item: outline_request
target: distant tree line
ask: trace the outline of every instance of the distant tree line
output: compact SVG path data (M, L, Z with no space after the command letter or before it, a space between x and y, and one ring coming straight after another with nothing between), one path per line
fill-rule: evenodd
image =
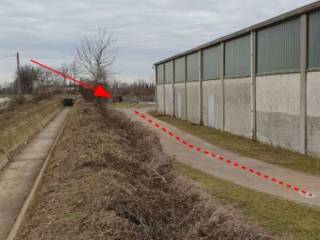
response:
M111 90L113 95L116 96L153 96L155 93L155 86L154 81L150 79L151 80L147 81L143 79L139 79L131 83L122 82L118 80L113 80L111 86Z

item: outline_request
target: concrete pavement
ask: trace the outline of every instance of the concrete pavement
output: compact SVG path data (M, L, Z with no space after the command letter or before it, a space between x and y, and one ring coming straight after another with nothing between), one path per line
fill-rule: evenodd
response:
M64 108L54 119L31 140L29 144L24 147L20 153L15 156L13 160L8 163L0 172L0 240L6 239L23 205L46 158L54 142L65 119L69 110L68 108Z

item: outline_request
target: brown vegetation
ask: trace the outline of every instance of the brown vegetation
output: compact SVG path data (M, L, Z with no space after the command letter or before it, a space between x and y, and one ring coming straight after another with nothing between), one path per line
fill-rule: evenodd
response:
M65 129L46 171L31 207L28 212L17 239L150 239L271 239L259 233L249 225L230 209L226 209L207 197L181 177L175 174L172 159L164 154L157 136L137 123L132 122L122 113L112 110L108 110L103 106L81 101L74 108L66 124Z

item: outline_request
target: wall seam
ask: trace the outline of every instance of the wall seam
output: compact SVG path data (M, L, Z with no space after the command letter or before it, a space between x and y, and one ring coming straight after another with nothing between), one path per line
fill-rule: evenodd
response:
M184 56L185 70L185 85L184 83L185 87L185 120L188 120L188 116L187 111L188 110L187 105L187 56Z
M203 73L203 51L201 50L199 50L199 68L198 66L199 72L199 119L200 125L203 125L203 87L202 83Z
M158 66L155 66L155 96L156 108L156 112L158 112L158 100L157 95L158 95L157 91L158 85L157 70Z
M224 42L221 42L221 105L222 111L221 115L222 121L222 128L221 126L222 131L225 131L225 91L224 87L225 69L225 46Z
M164 115L166 115L166 103L165 99L166 97L165 93L166 77L166 67L165 65L167 64L163 64L163 82L164 80L163 89L163 97L164 111Z
M251 33L251 129L252 133L251 133L253 141L254 140L256 140L257 136L257 130L256 113L257 115L256 106L256 33L257 32L253 31Z
M173 60L172 63L172 105L173 109L172 112L172 116L175 117L175 60Z
M306 86L307 78L306 80L307 56L307 44L308 38L307 33L308 35L307 28L307 16L308 15L304 14L300 16L300 124L299 122L300 128L300 152L306 154L307 152L307 95Z

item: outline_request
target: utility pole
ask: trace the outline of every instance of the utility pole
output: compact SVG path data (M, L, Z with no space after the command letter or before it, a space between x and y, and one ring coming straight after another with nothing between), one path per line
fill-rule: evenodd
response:
M21 79L20 76L20 65L19 52L16 53L17 65L17 94L20 96L22 93Z

